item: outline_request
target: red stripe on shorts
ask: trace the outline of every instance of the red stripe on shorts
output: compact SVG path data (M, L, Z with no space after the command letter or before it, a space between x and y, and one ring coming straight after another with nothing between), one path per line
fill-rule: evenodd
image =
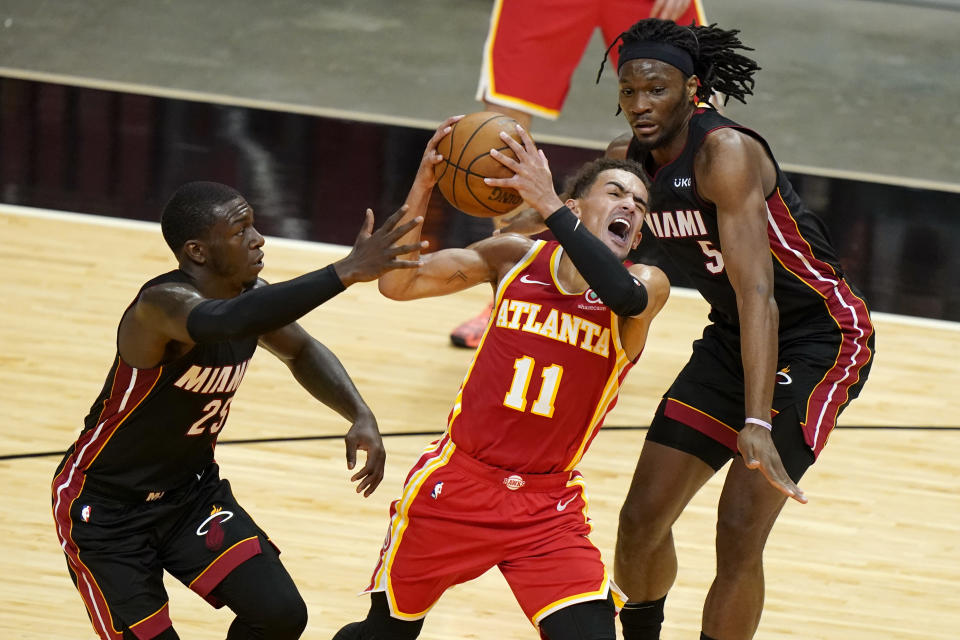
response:
M734 429L717 419L697 409L671 398L665 399L664 416L682 423L695 429L724 445L736 453L738 432Z
M130 626L130 630L134 633L138 640L151 640L173 625L169 615L169 603L165 603L158 611L138 622Z

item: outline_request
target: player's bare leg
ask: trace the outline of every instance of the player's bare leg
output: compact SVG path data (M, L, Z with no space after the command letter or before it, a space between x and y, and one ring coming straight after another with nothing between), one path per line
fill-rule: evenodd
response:
M786 500L784 495L772 487L762 475L744 465L740 457L734 459L725 481L718 507L717 538L716 542L717 574L707 596L703 612L702 630L708 637L726 640L746 640L752 638L758 626L764 602L764 580L762 554L767 538Z
M692 455L651 441L645 441L627 496L621 511L614 563L616 584L628 595L628 605L620 614L626 640L658 639L663 607L663 600L677 576L677 557L671 528L690 500L715 472L711 467Z

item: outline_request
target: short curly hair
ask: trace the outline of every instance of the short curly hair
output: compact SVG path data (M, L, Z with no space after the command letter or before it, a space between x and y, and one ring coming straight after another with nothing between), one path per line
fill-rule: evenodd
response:
M197 181L184 184L176 190L164 207L161 218L161 229L164 239L174 254L178 254L188 240L203 237L216 220L216 210L219 206L242 197L240 193L229 186L214 182Z

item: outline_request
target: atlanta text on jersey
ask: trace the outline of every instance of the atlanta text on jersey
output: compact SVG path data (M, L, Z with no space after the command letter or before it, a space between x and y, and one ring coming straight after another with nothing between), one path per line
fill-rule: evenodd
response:
M583 318L551 308L542 310L542 305L518 300L511 300L504 298L500 305L495 323L496 327L523 331L533 333L578 347L606 358L609 354L610 330Z

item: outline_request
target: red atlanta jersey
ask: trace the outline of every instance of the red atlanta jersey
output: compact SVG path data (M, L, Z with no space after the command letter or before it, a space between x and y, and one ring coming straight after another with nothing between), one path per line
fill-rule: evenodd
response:
M464 379L448 421L448 431L458 449L490 465L523 473L551 473L574 469L616 402L621 382L632 364L621 347L618 318L593 291L575 292L565 290L556 277L563 248L556 242L537 241L523 258L504 277L497 289L494 313Z

